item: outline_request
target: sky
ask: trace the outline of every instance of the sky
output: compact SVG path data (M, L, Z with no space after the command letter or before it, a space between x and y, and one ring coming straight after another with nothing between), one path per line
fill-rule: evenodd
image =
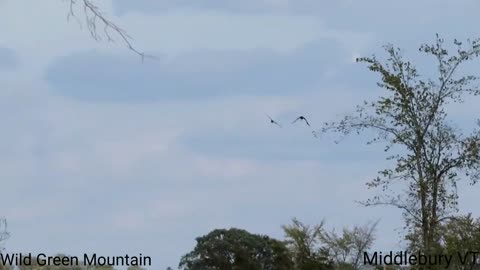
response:
M314 127L320 127L323 122L338 119L364 100L377 97L382 91L376 87L377 77L353 59L360 56L382 55L382 45L393 42L421 67L431 67L432 60L418 54L418 47L425 42L433 42L437 32L448 40L479 37L477 12L480 3L474 0L389 2L385 1L255 0L236 1L150 0L108 0L96 1L105 14L134 37L135 47L157 57L143 61L120 43L96 42L90 36L83 21L67 20L68 6L64 1L2 0L0 4L0 25L4 25L0 39L0 177L1 181L0 216L7 218L11 237L4 245L7 251L15 252L117 255L141 253L153 257L152 269L176 267L181 256L194 248L195 238L217 228L236 227L282 239L282 226L295 217L310 225L325 219L328 229L380 220L375 248L379 250L400 250L399 235L403 225L399 210L388 208L365 208L354 202L375 194L364 185L388 164L379 146L365 146L365 138L353 136L336 145L333 137L315 139L306 125L290 123L300 114L305 115ZM467 127L479 113L476 99L451 108L451 115ZM474 206L479 187L460 188L462 212L480 213ZM281 128L270 125L266 113L285 125Z

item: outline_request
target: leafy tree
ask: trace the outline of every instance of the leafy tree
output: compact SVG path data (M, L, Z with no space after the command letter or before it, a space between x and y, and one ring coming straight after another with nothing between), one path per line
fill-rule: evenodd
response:
M363 260L364 252L368 252L372 245L375 239L375 233L378 222L373 223L369 223L362 226L355 225L352 229L344 228L341 235L339 235L333 230L330 232L323 231L319 236L323 244L328 251L329 256L334 262L337 269L351 269L358 270L364 268Z
M179 268L187 270L207 270L211 269L234 270L246 269L257 270L283 270L292 269L293 265L288 250L282 242L265 236L253 234L241 229L232 228L230 229L218 229L214 230L208 234L197 238L197 244L193 251L183 256L180 261Z
M328 260L328 252L320 246L320 237L323 231L324 221L323 221L318 225L312 226L306 225L294 218L291 225L282 226L285 233L287 245L291 252L295 266L295 269L302 270L316 270L331 269L332 265Z
M461 216L451 220L442 227L442 235L443 252L447 254L453 254L453 262L449 269L458 269L460 270L473 269L477 263L473 263L473 256L470 252L478 252L480 249L480 219L475 219L469 214L467 215ZM464 262L460 261L459 253L461 257ZM480 258L480 253L475 256Z
M390 45L384 46L389 58L385 62L378 60L376 56L360 58L356 61L368 64L369 69L379 75L381 80L377 85L387 91L373 102L367 102L357 107L356 112L346 116L340 121L326 123L320 132L336 132L346 135L353 132L374 131L375 135L369 143L380 141L386 143L385 151L391 153L388 159L394 161L394 167L381 170L378 177L367 183L370 188L381 188L380 194L364 202L365 206L388 205L402 209L407 228L412 232L418 231L420 247L424 252L431 252L439 242L439 226L453 216L457 210L457 183L463 174L469 176L473 185L480 177L480 156L479 147L480 133L477 129L468 135L464 135L447 120L446 104L460 102L467 96L480 94L480 89L473 84L478 78L472 75L458 76L457 72L462 64L479 56L480 52L479 40L467 40L466 45L454 39L453 45L455 49L451 51L447 50L442 39L437 35L436 42L432 45L424 44L418 50L436 59L437 78L422 78L412 63L403 59L401 50ZM393 182L402 180L408 189L391 189Z
M354 267L354 269L361 269L363 265L362 260L365 252L367 252L372 246L375 240L375 235L377 226L379 221L372 223L368 223L362 226L354 226L350 233L352 236L352 242L351 247L352 245L351 263Z

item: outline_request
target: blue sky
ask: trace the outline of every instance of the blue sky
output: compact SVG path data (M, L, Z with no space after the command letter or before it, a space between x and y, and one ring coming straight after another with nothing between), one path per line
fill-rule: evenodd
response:
M370 196L364 184L387 164L379 147L366 147L362 138L354 136L335 146L332 138L314 139L306 127L288 125L298 114L305 114L314 127L350 111L354 105L381 93L375 85L376 79L366 68L353 62L354 57L382 53L381 46L389 41L406 49L406 54L425 67L434 62L417 54L420 43L433 41L435 31L447 38L478 37L477 1L404 1L397 3L382 1L257 0L240 1L106 0L99 3L104 12L135 37L135 46L159 58L143 63L120 44L97 43L74 21L66 22L68 7L63 1L0 1L0 25L7 25L0 38L0 106L2 131L0 135L0 177L3 181L0 214L8 219L12 236L5 246L10 251L80 254L86 252L115 255L141 253L153 256L154 270L177 265L179 257L194 247L194 238L216 228L233 226L280 238L284 235L279 227L296 217L310 224L326 219L329 228L381 219L376 249L398 249L398 231L402 226L399 211L385 208L365 209L353 202ZM477 100L452 107L452 115L467 127L471 117L478 116ZM478 187L462 190L461 209L479 214L473 207ZM270 126L265 112L286 124L283 130Z

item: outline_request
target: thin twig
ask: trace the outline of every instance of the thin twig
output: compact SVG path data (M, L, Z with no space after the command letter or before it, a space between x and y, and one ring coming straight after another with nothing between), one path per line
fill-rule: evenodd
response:
M83 6L84 13L85 17L85 22L92 38L98 41L102 41L102 35L98 31L97 24L99 23L103 24L103 35L107 40L109 42L115 42L115 40L112 36L112 32L117 34L128 49L132 51L140 56L143 62L145 57L156 59L157 58L151 55L147 55L143 52L139 51L132 43L133 39L126 31L118 26L113 22L106 17L94 3L90 0L68 0L69 2L69 12L67 18L68 19L72 17L76 18L77 22L81 25L80 21L74 12L74 7L77 3L77 1L80 1Z

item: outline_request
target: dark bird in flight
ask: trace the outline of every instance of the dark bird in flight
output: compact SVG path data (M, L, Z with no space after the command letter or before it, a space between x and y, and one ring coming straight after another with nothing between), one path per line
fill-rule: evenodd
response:
M270 119L270 123L273 124L278 125L276 126L282 127L279 123L274 120L267 114L266 114L269 119Z
M299 117L295 119L292 123L293 124L299 120L301 120L305 121L305 122L310 128L310 125L306 118L303 116L299 116Z

